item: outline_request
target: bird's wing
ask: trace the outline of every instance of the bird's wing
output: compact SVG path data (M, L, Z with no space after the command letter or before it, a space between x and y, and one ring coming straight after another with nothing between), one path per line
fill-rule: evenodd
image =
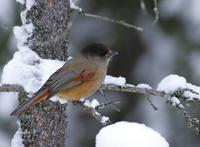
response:
M49 91L49 95L48 98L53 96L57 94L61 91L65 89L66 89L78 86L83 82L88 81L94 79L95 74L95 70L86 70L84 64L85 63L79 62L81 61L70 59L73 60L67 63L61 68L54 73L49 78L38 92L39 92L44 89L47 89L47 87ZM78 67L80 68L77 68Z

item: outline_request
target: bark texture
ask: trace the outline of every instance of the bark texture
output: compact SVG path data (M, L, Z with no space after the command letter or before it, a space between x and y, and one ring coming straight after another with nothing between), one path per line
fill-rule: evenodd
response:
M31 45L31 49L35 51L43 58L49 58L53 59L66 60L68 56L67 50L69 41L69 31L72 13L72 9L70 7L70 0L34 0L36 1L36 5L34 5L31 9L31 11L28 11L27 18L27 20L29 20L33 23L35 27L32 38L30 40Z
M34 27L33 35L29 38L28 42L28 46L33 50L38 53L39 56L43 58L53 59L66 60L68 56L67 52L69 39L69 24L71 21L72 10L71 9L69 0L35 0L36 3L27 14L27 23L32 22L35 28ZM65 132L67 124L66 119L67 117L65 113L66 108L68 104L61 105L58 101L57 103L49 101L43 101L32 108L20 117L21 126L23 143L24 143L25 147L64 147L66 134ZM26 99L20 98L20 104Z

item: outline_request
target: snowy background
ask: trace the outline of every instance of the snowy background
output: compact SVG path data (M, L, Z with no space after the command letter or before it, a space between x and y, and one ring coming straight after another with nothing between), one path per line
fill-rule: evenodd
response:
M144 27L145 31L141 33L134 30L131 30L118 25L114 25L100 20L77 16L72 27L70 46L70 54L75 54L76 50L89 43L95 41L102 42L120 53L118 56L113 59L109 68L109 75L126 77L127 81L136 85L139 83L147 83L156 88L159 81L169 74L177 74L185 77L189 83L200 85L200 40L200 12L199 8L200 4L199 0L159 0L160 16L160 22L155 26L151 26L153 15L152 11L153 3L147 0L147 8L149 15L143 17L140 7L139 1L128 0L124 1L116 0L114 4L112 0L103 1L99 0L95 1L91 0L77 2L78 5L89 12L118 19L124 19L131 23L136 23ZM193 131L187 128L183 118L178 112L174 111L161 98L151 97L154 104L158 107L158 111L154 111L143 95L131 94L115 92L106 92L106 98L98 92L95 96L100 102L106 102L107 99L122 102L116 107L122 111L118 112L111 107L102 112L111 118L112 122L125 121L142 123L160 133L167 141L171 147L183 147L181 146L199 147L200 141ZM94 147L96 134L98 134L97 138L102 136L99 130L103 127L92 117L75 106L69 106L67 111L68 115L68 137L67 144L71 147ZM0 0L0 72L3 67L12 57L17 48L16 42L13 36L13 26L17 25L21 25L19 14L21 6L12 0ZM2 93L0 95L0 140L1 146L8 147L11 145L11 139L17 129L17 124L15 119L9 116L10 112L17 106L17 95L13 93L8 94ZM196 106L193 111L198 115L200 109Z

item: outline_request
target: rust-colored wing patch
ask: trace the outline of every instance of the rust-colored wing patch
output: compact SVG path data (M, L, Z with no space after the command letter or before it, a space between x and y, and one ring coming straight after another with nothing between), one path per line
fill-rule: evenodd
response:
M81 78L82 82L88 81L93 79L95 76L95 72L93 71L85 71L81 73Z

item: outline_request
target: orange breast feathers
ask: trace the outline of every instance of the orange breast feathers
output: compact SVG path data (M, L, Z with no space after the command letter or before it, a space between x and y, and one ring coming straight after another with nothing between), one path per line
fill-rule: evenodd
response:
M96 92L101 85L102 81L102 79L103 75L98 73L99 72L89 71L85 71L81 73L79 77L74 78L73 80L78 81L80 80L81 82L81 84L77 86L70 88L66 89L62 91L58 94L57 95L61 98L71 101L76 101L81 99L81 98L90 96Z

